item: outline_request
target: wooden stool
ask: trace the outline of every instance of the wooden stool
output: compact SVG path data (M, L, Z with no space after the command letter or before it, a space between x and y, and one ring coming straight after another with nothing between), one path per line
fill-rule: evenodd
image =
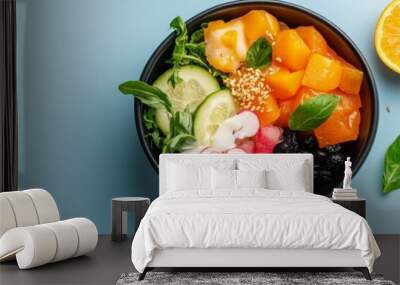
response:
M112 198L112 241L122 241L126 239L127 229L127 212L133 212L135 216L135 227L133 235L136 231L150 204L150 199L142 197L121 197L117 198Z

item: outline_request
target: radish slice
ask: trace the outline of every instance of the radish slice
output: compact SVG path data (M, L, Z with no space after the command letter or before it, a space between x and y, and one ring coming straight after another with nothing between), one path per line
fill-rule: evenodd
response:
M210 147L208 147L204 148L201 152L201 154L217 154L221 153L220 151L214 148Z
M258 153L272 153L275 147L279 142L282 136L283 131L281 128L274 126L268 126L261 129L257 132L256 139L255 152Z
M239 148L247 153L254 153L255 151L255 142L252 140L245 140L243 141L238 143L237 149L238 148Z
M214 136L213 143L213 147L223 151L236 147L235 140L254 136L259 128L260 124L257 116L254 112L248 111L244 111L239 114L225 120L222 123L217 130Z
M198 154L203 152L205 148L206 150L207 146L200 145L202 146L198 146L192 149L189 149L182 152L182 153L189 154Z
M214 147L222 151L235 147L235 141L234 130L237 126L236 127L235 122L228 121L229 119L223 122L218 128L214 136L213 143L213 147Z
M239 148L233 148L229 150L228 149L227 154L245 154L247 153L243 150Z
M259 120L257 116L254 112L245 110L239 114L229 119L234 119L238 120L241 124L241 128L235 133L237 139L242 139L248 137L254 136L257 132L260 126Z

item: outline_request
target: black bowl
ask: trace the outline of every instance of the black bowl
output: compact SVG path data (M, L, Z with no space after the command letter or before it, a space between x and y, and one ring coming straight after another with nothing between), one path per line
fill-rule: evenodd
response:
M355 142L345 143L346 155L352 156L353 166L353 175L355 175L360 168L369 152L374 140L378 121L378 98L376 85L369 66L360 51L349 37L334 24L328 20L314 12L305 8L289 3L279 1L253 1L249 2L235 1L216 6L198 14L190 19L186 22L189 32L192 32L200 27L201 23L207 22L218 19L229 20L241 16L254 9L262 9L266 10L291 27L295 27L301 25L313 25L320 31L327 41L329 45L341 56L346 60L364 72L364 79L362 84L360 93L362 102L360 132L359 138ZM152 84L157 77L170 67L165 61L170 57L174 43L174 34L171 33L158 47L154 52L148 61L139 79ZM145 134L145 130L142 116L145 106L135 98L134 108L135 114L135 119L137 130L141 144L154 169L158 172L158 164L159 150L152 148L151 144ZM335 185L326 185L326 190L315 189L316 193L327 194L328 189ZM336 181L336 185L339 185L341 181Z

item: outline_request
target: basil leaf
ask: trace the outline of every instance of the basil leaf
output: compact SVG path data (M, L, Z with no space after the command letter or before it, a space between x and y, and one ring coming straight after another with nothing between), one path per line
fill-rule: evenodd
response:
M119 85L119 90L125 95L133 95L138 99L144 104L152 108L158 109L163 107L170 113L172 113L171 109L172 107L171 103L167 95L162 91L158 88L150 85L145 82L141 81L127 81Z
M292 114L289 119L289 128L293 130L304 131L310 131L318 127L327 120L335 109L340 99L339 96L327 94L321 94L306 100L301 103Z
M384 164L383 187L383 192L388 193L395 190L400 190L400 136L398 136L392 144L388 148L385 154Z
M247 52L246 57L246 64L248 67L257 68L262 68L267 66L271 63L272 57L272 47L270 43L263 37L261 37L255 41L251 46Z

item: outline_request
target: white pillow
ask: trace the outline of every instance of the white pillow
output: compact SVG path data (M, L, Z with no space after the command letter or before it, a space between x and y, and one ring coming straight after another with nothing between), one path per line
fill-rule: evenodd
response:
M267 189L295 191L312 191L312 182L310 179L312 169L308 160L300 160L295 159L291 160L287 159L280 159L278 154L275 158L272 154L268 159L256 159L252 160L238 159L238 170L247 170L256 171L264 168L267 172Z
M307 177L306 166L303 162L298 164L293 164L292 167L280 170L276 169L271 169L267 170L267 188L270 189L279 190L300 191L305 192L308 187L308 182L306 178Z
M211 167L207 167L203 166L199 167L195 166L187 166L180 164L173 163L169 163L167 172L168 174L166 187L168 191L182 191L196 189L200 190L205 189L211 189Z
M261 170L236 170L236 176L237 188L267 188L267 173L265 169Z
M224 190L236 190L236 170L226 169L220 169L212 168L211 173L212 189L215 190L223 189Z

